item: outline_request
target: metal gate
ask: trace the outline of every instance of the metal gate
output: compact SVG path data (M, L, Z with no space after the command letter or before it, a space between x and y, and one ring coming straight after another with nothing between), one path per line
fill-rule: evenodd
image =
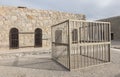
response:
M110 23L108 22L99 22L95 21L95 22L80 20L67 20L65 21L52 26L51 31L52 29L52 58L56 61L62 65L66 68L70 70L75 69L77 69L90 66L93 65L95 65L103 63L110 62Z

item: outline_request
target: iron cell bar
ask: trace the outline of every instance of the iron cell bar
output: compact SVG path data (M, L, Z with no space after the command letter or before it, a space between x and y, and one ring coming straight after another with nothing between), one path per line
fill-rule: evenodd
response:
M54 44L52 48L57 49L52 51L54 51L53 53L56 57L59 55L56 55L63 52L61 51L58 50L62 48L61 47L67 46L66 49L68 50L64 51L64 54L60 55L61 58L59 59L55 59L61 64L70 70L82 68L103 63L111 61L110 60L110 23L108 22L101 22L95 21L95 22L80 20L72 20L70 19L52 26L52 44ZM60 43L54 41L55 31L58 30L62 30L60 29L65 28L62 31L62 39ZM67 42L64 41L66 40ZM66 55L67 53L67 57ZM75 30L77 31L74 31Z

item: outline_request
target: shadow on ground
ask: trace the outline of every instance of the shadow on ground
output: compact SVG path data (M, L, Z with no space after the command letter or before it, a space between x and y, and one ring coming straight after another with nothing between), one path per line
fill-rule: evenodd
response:
M115 77L120 77L120 74L116 74L118 75L115 75Z
M3 66L20 67L23 68L40 69L45 70L60 71L68 71L66 69L59 64L54 61L50 58L33 58L19 57L14 57L16 58L8 59L1 59L0 61L0 65Z

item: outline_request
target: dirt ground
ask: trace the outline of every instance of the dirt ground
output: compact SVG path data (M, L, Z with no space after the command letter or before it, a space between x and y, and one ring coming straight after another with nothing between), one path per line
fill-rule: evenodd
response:
M69 71L64 68L57 63L52 60L51 59L50 53L43 54L39 56L33 56L35 55L31 56L17 57L18 56L10 57L4 57L4 56L0 58L0 77L120 77L120 49L115 49L113 46L111 49L111 62L88 67L77 70L75 70Z

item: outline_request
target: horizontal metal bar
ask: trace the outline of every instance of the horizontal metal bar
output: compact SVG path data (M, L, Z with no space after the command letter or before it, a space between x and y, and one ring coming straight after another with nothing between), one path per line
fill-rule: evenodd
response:
M67 45L68 47L68 44L64 43L60 43L52 42L52 44L59 45Z
M54 27L57 26L66 22L68 22L68 20L66 20L64 21L59 23L52 26L50 27Z
M87 46L90 45L88 46L93 45L99 45L108 44L112 44L109 42L101 42L99 43L80 43L79 46ZM72 44L72 46L78 46L78 43L74 43L76 44Z
M97 58L86 55L82 55L80 56L88 57L89 58L99 60L97 61L107 62L107 61Z
M79 22L83 22L90 23L88 22L93 23L103 23L110 24L110 22L105 22L97 21L93 21L81 20L77 20L69 19L69 21L74 21Z

